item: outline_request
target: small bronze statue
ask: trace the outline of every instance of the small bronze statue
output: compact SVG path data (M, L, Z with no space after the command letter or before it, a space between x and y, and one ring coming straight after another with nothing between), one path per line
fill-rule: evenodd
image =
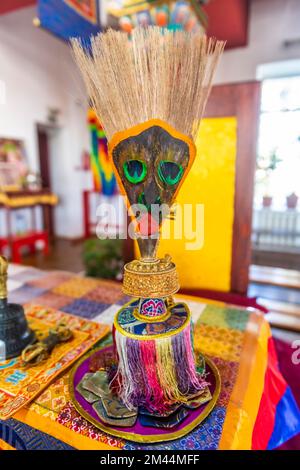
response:
M19 356L24 348L35 340L35 334L28 326L23 307L21 305L8 303L7 298L7 276L8 262L5 257L0 256L0 341L4 342L5 352L5 358L7 359Z
M56 328L50 329L48 336L44 339L34 344L29 345L23 350L21 355L22 363L22 367L37 365L44 361L48 358L55 346L60 343L68 341L74 337L72 331L63 324L59 324Z

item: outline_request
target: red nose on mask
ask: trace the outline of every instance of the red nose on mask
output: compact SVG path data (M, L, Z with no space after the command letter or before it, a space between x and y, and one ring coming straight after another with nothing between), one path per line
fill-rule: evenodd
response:
M159 228L159 223L154 219L150 213L146 213L142 214L138 224L138 228L140 233L144 236L151 235L158 232Z

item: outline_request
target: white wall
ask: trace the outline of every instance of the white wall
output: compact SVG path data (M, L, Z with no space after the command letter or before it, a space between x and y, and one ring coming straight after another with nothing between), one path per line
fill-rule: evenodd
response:
M249 42L247 47L225 51L218 68L214 83L226 83L253 80L256 78L256 70L258 65L267 63L300 58L300 43L287 48L283 46L283 41L298 38L300 38L300 0L252 0L250 8Z
M80 158L82 150L89 147L89 137L86 122L86 98L83 85L67 45L46 32L33 26L32 20L36 15L35 8L27 8L0 17L0 83L5 84L5 99L0 100L0 136L24 139L31 168L38 170L38 148L36 134L36 123L47 123L47 113L49 107L61 109L59 121L60 130L56 134L51 145L51 168L53 189L59 196L61 201L55 212L57 236L77 237L82 235L82 219L81 190L85 187L89 187L89 176L74 169L80 165Z
M68 46L48 33L32 25L32 20L36 15L35 8L28 8L0 17L0 135L24 139L31 167L38 170L38 151L36 137L36 123L46 123L48 107L56 107L61 109L60 123L61 129L53 138L51 143L52 173L53 190L59 195L61 201L55 212L57 235L78 238L82 233L82 215L81 192L84 187L90 187L89 175L74 170L80 163L80 156L83 148L89 148L89 138L86 123L85 109L86 99L83 86L78 72L72 60ZM282 41L300 36L300 0L252 0L250 14L249 43L247 47L226 51L218 68L215 83L244 81L255 79L257 66L266 63L300 58L300 44L284 49ZM5 100L3 100L3 82L5 86Z

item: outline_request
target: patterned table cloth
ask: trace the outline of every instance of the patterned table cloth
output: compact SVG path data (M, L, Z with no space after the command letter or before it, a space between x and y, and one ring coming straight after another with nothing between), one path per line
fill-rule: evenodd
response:
M146 449L171 450L184 449L189 450L212 449L273 449L300 432L300 413L290 390L279 371L269 324L258 311L233 307L228 305L190 297L177 296L189 305L195 326L195 349L206 355L214 361L220 372L222 384L221 394L214 409L207 419L192 432L183 438L170 442L152 445L137 444L112 437L100 431L80 416L75 409L70 399L68 384L69 370L62 373L31 403L16 413L13 418L0 422L0 448L33 449ZM121 293L121 287L118 283L81 277L67 272L47 272L20 266L11 266L9 276L10 301L25 304L30 309L35 305L48 309L50 313L56 310L85 318L106 325L111 325L116 311L129 299ZM112 341L108 336L101 344Z

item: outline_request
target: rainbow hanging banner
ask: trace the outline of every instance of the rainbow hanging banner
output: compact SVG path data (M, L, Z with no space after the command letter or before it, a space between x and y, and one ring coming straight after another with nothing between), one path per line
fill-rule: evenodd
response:
M116 190L116 181L111 163L108 155L107 140L103 129L99 121L97 116L93 110L89 108L88 115L88 122L91 138L91 151L90 155L91 159L91 168L93 176L94 186L94 190L103 194L103 195L110 196L114 194Z

